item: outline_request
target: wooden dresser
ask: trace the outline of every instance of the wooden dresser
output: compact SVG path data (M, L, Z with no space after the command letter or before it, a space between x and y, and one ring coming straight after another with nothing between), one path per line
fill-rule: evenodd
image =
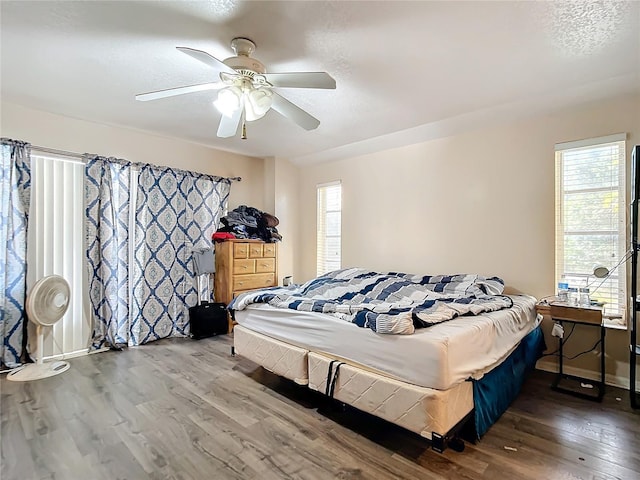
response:
M214 290L215 301L224 303L228 305L235 296L245 291L261 288L274 286L278 285L277 268L277 244L251 240L238 239L215 243L215 258L216 268ZM229 331L232 325L230 320Z

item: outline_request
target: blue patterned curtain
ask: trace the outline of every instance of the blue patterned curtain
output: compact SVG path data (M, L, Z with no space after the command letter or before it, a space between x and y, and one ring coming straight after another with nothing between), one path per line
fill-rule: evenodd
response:
M97 349L107 346L112 348L129 344L130 332L129 283L130 245L129 237L131 178L131 163L113 158L85 156L86 163L85 174L85 202L86 206L85 225L87 256L89 276L89 297L95 320L91 348Z
M129 345L136 345L171 336L184 336L188 334L188 307L196 304L195 278L191 259L194 248L211 246L211 237L219 223L220 217L226 206L230 189L230 180L179 170L145 165L139 170L135 232L135 255L133 269L132 335Z
M197 295L191 258L193 248L211 246L211 237L227 204L231 180L169 168L134 164L112 158L86 156L86 234L90 300L95 318L92 348L132 346L171 336L185 336L189 333L188 322L188 307L196 304Z
M2 166L0 172L0 330L2 341L0 348L0 364L12 368L20 365L23 352L23 343L26 318L24 307L26 296L26 246L31 184L30 175L30 144L2 138L0 142L2 153Z

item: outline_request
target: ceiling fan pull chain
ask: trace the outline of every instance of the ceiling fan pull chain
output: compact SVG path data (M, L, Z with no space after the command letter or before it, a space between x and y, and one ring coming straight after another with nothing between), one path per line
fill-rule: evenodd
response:
M241 119L242 123L241 139L244 140L248 139L247 138L246 131L246 113L244 108L243 107Z

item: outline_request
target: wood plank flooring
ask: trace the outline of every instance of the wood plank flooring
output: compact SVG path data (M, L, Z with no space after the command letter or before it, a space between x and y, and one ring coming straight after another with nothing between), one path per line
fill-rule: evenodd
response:
M323 396L275 376L247 360L230 356L231 336L194 341L187 339L166 340L120 352L109 352L72 359L70 370L56 377L22 384L1 379L0 446L1 480L96 480L322 479L609 479L640 480L640 413L630 409L627 392L609 387L602 405L549 390L551 375L535 371L512 406L477 444L468 444L461 454L448 449L443 455L433 452L423 438L351 408L341 409Z

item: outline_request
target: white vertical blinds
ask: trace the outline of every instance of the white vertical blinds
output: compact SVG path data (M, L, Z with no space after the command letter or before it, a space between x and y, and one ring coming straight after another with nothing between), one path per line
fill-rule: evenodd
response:
M69 308L64 317L51 328L44 331L44 358L63 355L75 355L87 352L91 332L91 327L87 307L88 294L85 288L84 223L84 193L83 189L84 163L63 157L43 156L32 153L31 161L32 175L31 204L28 230L27 291L42 277L54 274L60 275L68 281L71 289L71 299ZM32 342L32 353L36 342Z
M328 272L341 268L341 184L337 182L317 186L317 275L321 275Z
M592 143L582 141L578 147L572 144L556 145L556 281L566 280L570 285L578 288L589 285L592 300L604 302L606 313L621 314L625 319L626 289L626 249L625 142L618 136L612 138L594 139ZM613 273L604 280L595 278L592 273L595 266L605 266ZM607 143L596 143L603 140Z

